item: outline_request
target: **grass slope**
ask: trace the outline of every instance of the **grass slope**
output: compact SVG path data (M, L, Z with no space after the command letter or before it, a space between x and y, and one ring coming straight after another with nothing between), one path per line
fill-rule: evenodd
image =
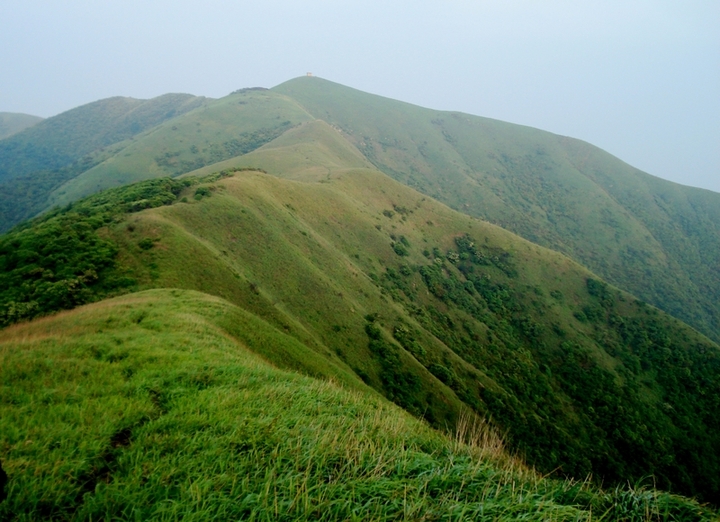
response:
M654 475L659 486L716 501L718 494L720 349L687 326L607 285L568 258L532 244L497 227L453 211L373 170L362 169L322 176L316 183L297 182L248 171L204 179L157 180L104 192L20 228L0 240L0 317L7 322L132 289L175 287L204 291L235 303L306 346L336 375L353 374L398 404L439 427L455 425L463 408L492 419L507 435L508 443L542 471L620 482ZM302 358L265 354L273 363L303 370Z
M0 142L0 232L49 207L48 197L51 192L63 183L123 148L121 143L166 120L182 114L202 104L205 99L183 94L169 94L149 100L116 97L98 101L76 108L41 122Z
M50 201L50 205L63 205L103 189L155 177L174 176L251 151L272 140L290 128L312 118L293 101L266 90L256 89L244 89L219 100L212 101L198 109L160 125L113 156L70 180L53 192Z
M262 147L245 155L239 156L192 171L189 175L206 175L227 169L262 166L263 170L279 177L304 181L317 181L330 179L333 175L355 169L374 169L373 165L352 145L346 140L338 130L321 120L312 120L288 131Z
M314 116L334 126L379 169L394 178L465 213L493 222L534 242L568 254L604 278L685 321L716 340L720 340L720 274L714 261L720 251L720 194L682 186L647 175L589 144L530 128L455 112L435 111L365 93L318 78L301 77L276 87L272 90L295 99Z
M453 439L442 435L372 393L355 391L273 367L259 356L255 338L272 339L273 349L293 353L295 340L225 301L192 291L156 290L118 298L0 331L0 458L9 478L5 500L0 502L0 518L19 520L234 520L704 520L717 514L685 499L643 488L604 492L584 484L544 479L506 456L496 438L480 425L463 430Z
M43 120L41 117L19 113L0 112L0 140L8 137L34 125Z

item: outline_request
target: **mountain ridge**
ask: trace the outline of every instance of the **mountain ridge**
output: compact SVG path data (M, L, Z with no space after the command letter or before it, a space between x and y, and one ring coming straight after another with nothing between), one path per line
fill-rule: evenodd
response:
M64 136L66 158L90 150L82 159L60 168L29 172L4 182L19 194L33 187L34 210L49 200L60 206L0 237L0 322L7 324L130 291L177 287L212 294L246 310L298 342L294 357L265 345L267 358L277 366L374 390L435 426L455 426L465 408L490 419L507 434L509 444L540 470L574 477L593 476L615 483L653 475L662 487L718 502L718 404L720 351L717 345L720 292L720 195L661 181L582 141L467 114L429 110L364 93L317 78L296 78L271 90L243 89L219 100L173 97L148 105L149 115L128 139L137 102L117 98L99 105L118 113L116 125L91 107L84 107L107 131L88 142L81 133ZM32 134L52 126L47 121L0 142L0 153L24 142L32 154ZM2 167L23 167L22 154ZM181 115L165 111L165 104L183 107ZM98 150L105 135L120 140ZM83 200L79 197L118 185Z
M111 155L121 150L122 146L113 150L109 148L129 139L167 119L184 113L203 103L205 99L183 94L168 94L149 100L140 100L117 96L84 105L47 119L33 126L0 141L0 230L6 230L15 224L48 209L48 195L59 186Z
M459 516L505 520L699 520L713 518L717 513L690 500L641 486L602 490L585 482L559 481L538 475L503 450L502 444L487 426L468 418L453 435L443 435L376 395L280 369L268 363L247 331L273 332L279 350L291 350L293 340L222 299L187 290L163 289L127 295L0 331L0 383L25 375L10 392L12 403L1 403L0 441L11 442L2 462L9 475L6 501L0 501L0 517L71 519L231 519L334 520L343 519L388 520ZM47 387L33 386L39 372Z
M79 198L106 188L153 177L174 176L250 151L276 138L289 128L311 119L294 101L285 97L271 96L268 91L251 89L240 91L209 103L194 111L190 111L181 118L165 122L149 130L142 140L135 141L123 148L121 154L107 158L58 187L49 196L49 204L61 206Z
M306 164L307 175L321 176L325 170L371 165L398 180L465 213L495 223L537 243L570 255L609 281L676 316L719 342L720 332L720 273L714 260L720 257L720 194L682 186L647 175L591 145L535 129L455 112L434 111L366 93L315 77L299 77L268 90L243 89L152 128L134 140L123 142L60 170L35 173L29 178L5 183L0 194L0 214L6 225L34 214L51 205L63 205L102 188L163 175L175 176L194 171L207 173L233 166L254 166L284 177ZM332 149L319 153L312 128L292 130L311 120L323 121L338 133ZM294 147L303 147L304 155L292 152ZM323 146L330 142L318 135Z

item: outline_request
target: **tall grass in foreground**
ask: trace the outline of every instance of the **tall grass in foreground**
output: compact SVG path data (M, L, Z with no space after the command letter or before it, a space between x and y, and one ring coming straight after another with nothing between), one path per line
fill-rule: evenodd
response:
M234 307L198 293L160 290L131 295L0 331L0 458L10 478L7 500L0 505L0 519L35 520L597 520L700 520L712 518L713 513L686 499L646 489L599 491L586 484L548 480L531 471L503 452L501 439L484 425L470 418L462 422L455 439L437 432L376 395L347 391L333 383L274 369L216 325Z

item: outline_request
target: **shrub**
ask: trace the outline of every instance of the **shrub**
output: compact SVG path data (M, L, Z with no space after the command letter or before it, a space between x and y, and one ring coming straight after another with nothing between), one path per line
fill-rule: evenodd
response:
M154 245L154 243L153 239L149 238L143 238L138 244L139 247L143 250L147 250L151 249Z
M207 187L198 187L195 192L194 196L196 200L199 200L203 198L203 197L210 196L210 189Z
M456 380L454 372L446 367L442 365L434 363L430 365L427 369L437 378L442 382L447 385L452 387Z
M392 244L393 249L396 254L402 257L410 255L409 254L409 253L406 247L406 246L399 242L397 242Z

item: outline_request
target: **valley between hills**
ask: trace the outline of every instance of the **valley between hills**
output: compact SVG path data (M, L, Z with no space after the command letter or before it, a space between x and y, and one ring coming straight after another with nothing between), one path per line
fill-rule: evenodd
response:
M117 98L96 102L39 122L0 141L0 318L0 461L8 477L0 517L69 519L466 520L712 520L720 500L720 351L719 194L672 184L642 173L591 145L533 129L464 114L433 111L364 93L317 78L297 78L272 89L243 89L219 100L172 94L146 101Z

